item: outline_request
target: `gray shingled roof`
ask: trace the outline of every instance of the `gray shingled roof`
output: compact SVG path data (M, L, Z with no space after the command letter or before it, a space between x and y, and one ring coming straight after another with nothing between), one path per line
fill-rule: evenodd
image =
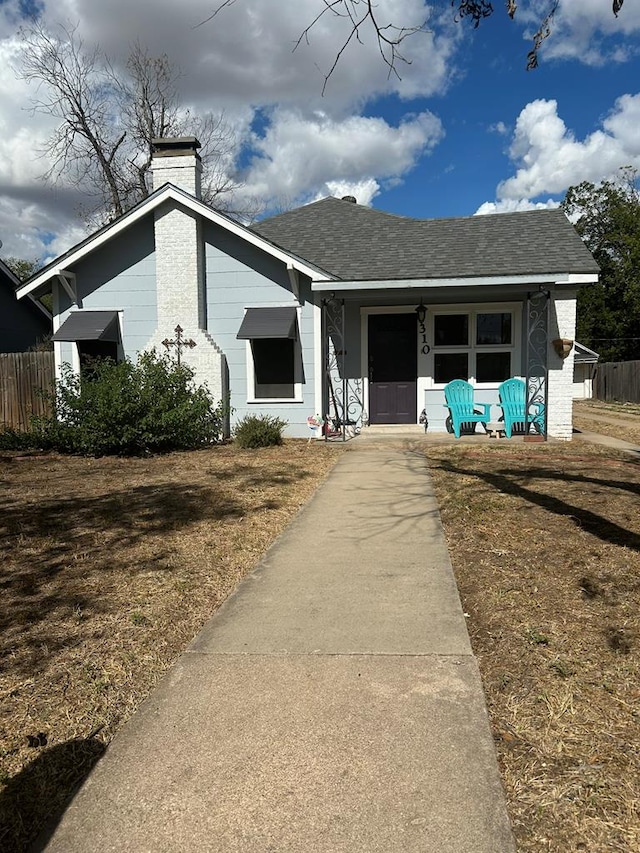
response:
M562 210L541 210L450 219L418 220L397 216L335 198L325 199L256 223L252 229L286 251L293 253L343 280L433 279L485 276L572 273L597 273L599 268Z

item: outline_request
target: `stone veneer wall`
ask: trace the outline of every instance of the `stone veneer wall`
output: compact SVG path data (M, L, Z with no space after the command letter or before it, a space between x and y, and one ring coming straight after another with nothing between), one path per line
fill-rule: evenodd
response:
M571 440L572 436L573 375L574 365L574 348L566 358L559 357L551 341L557 338L567 338L575 341L576 319L576 292L560 293L552 293L549 318L548 365L548 434L550 438Z

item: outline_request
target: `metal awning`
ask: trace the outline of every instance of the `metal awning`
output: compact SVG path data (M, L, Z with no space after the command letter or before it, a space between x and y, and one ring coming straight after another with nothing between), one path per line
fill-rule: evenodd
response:
M275 338L286 339L297 339L297 312L295 307L259 307L247 309L239 330L237 334L237 339L249 340L254 339L271 339Z
M76 311L71 313L52 337L52 341L82 341L80 340L119 342L119 332L118 311Z

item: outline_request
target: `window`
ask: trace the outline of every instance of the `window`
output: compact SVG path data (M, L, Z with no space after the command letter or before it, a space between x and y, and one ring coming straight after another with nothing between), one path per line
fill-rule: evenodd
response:
M515 335L514 310L489 310L443 311L433 316L433 379L435 385L443 385L454 379L462 379L481 384L497 384L512 376L514 369Z
M118 362L118 344L112 341L90 340L77 341L77 347L80 365L80 370L83 378L90 379L94 377L96 362L102 359L109 359L114 362Z
M290 339L260 339L251 341L254 369L254 399L270 399L274 398L289 399L295 399L295 354L294 341Z
M467 353L436 353L434 356L434 382L446 384L456 378L468 380L469 374L468 362L469 358Z
M443 315L435 315L434 320L434 344L437 346L468 346L468 336L469 316L466 314L445 314Z
M302 401L302 362L298 331L298 309L293 306L247 308L236 338L247 341L247 397L250 402L268 401L275 402Z
M502 382L511 376L511 352L476 352L476 364L475 379L479 383Z
M512 316L510 312L502 312L498 313L478 313L476 316L476 345L510 345L512 342L511 338Z

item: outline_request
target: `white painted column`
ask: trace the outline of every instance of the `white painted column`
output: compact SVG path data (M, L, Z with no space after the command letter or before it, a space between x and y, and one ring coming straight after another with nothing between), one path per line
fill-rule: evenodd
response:
M547 423L548 437L571 441L572 435L574 347L565 359L558 355L552 341L563 337L574 342L576 327L576 291L564 292L552 291L549 312L549 323L547 351L548 369L548 406Z

